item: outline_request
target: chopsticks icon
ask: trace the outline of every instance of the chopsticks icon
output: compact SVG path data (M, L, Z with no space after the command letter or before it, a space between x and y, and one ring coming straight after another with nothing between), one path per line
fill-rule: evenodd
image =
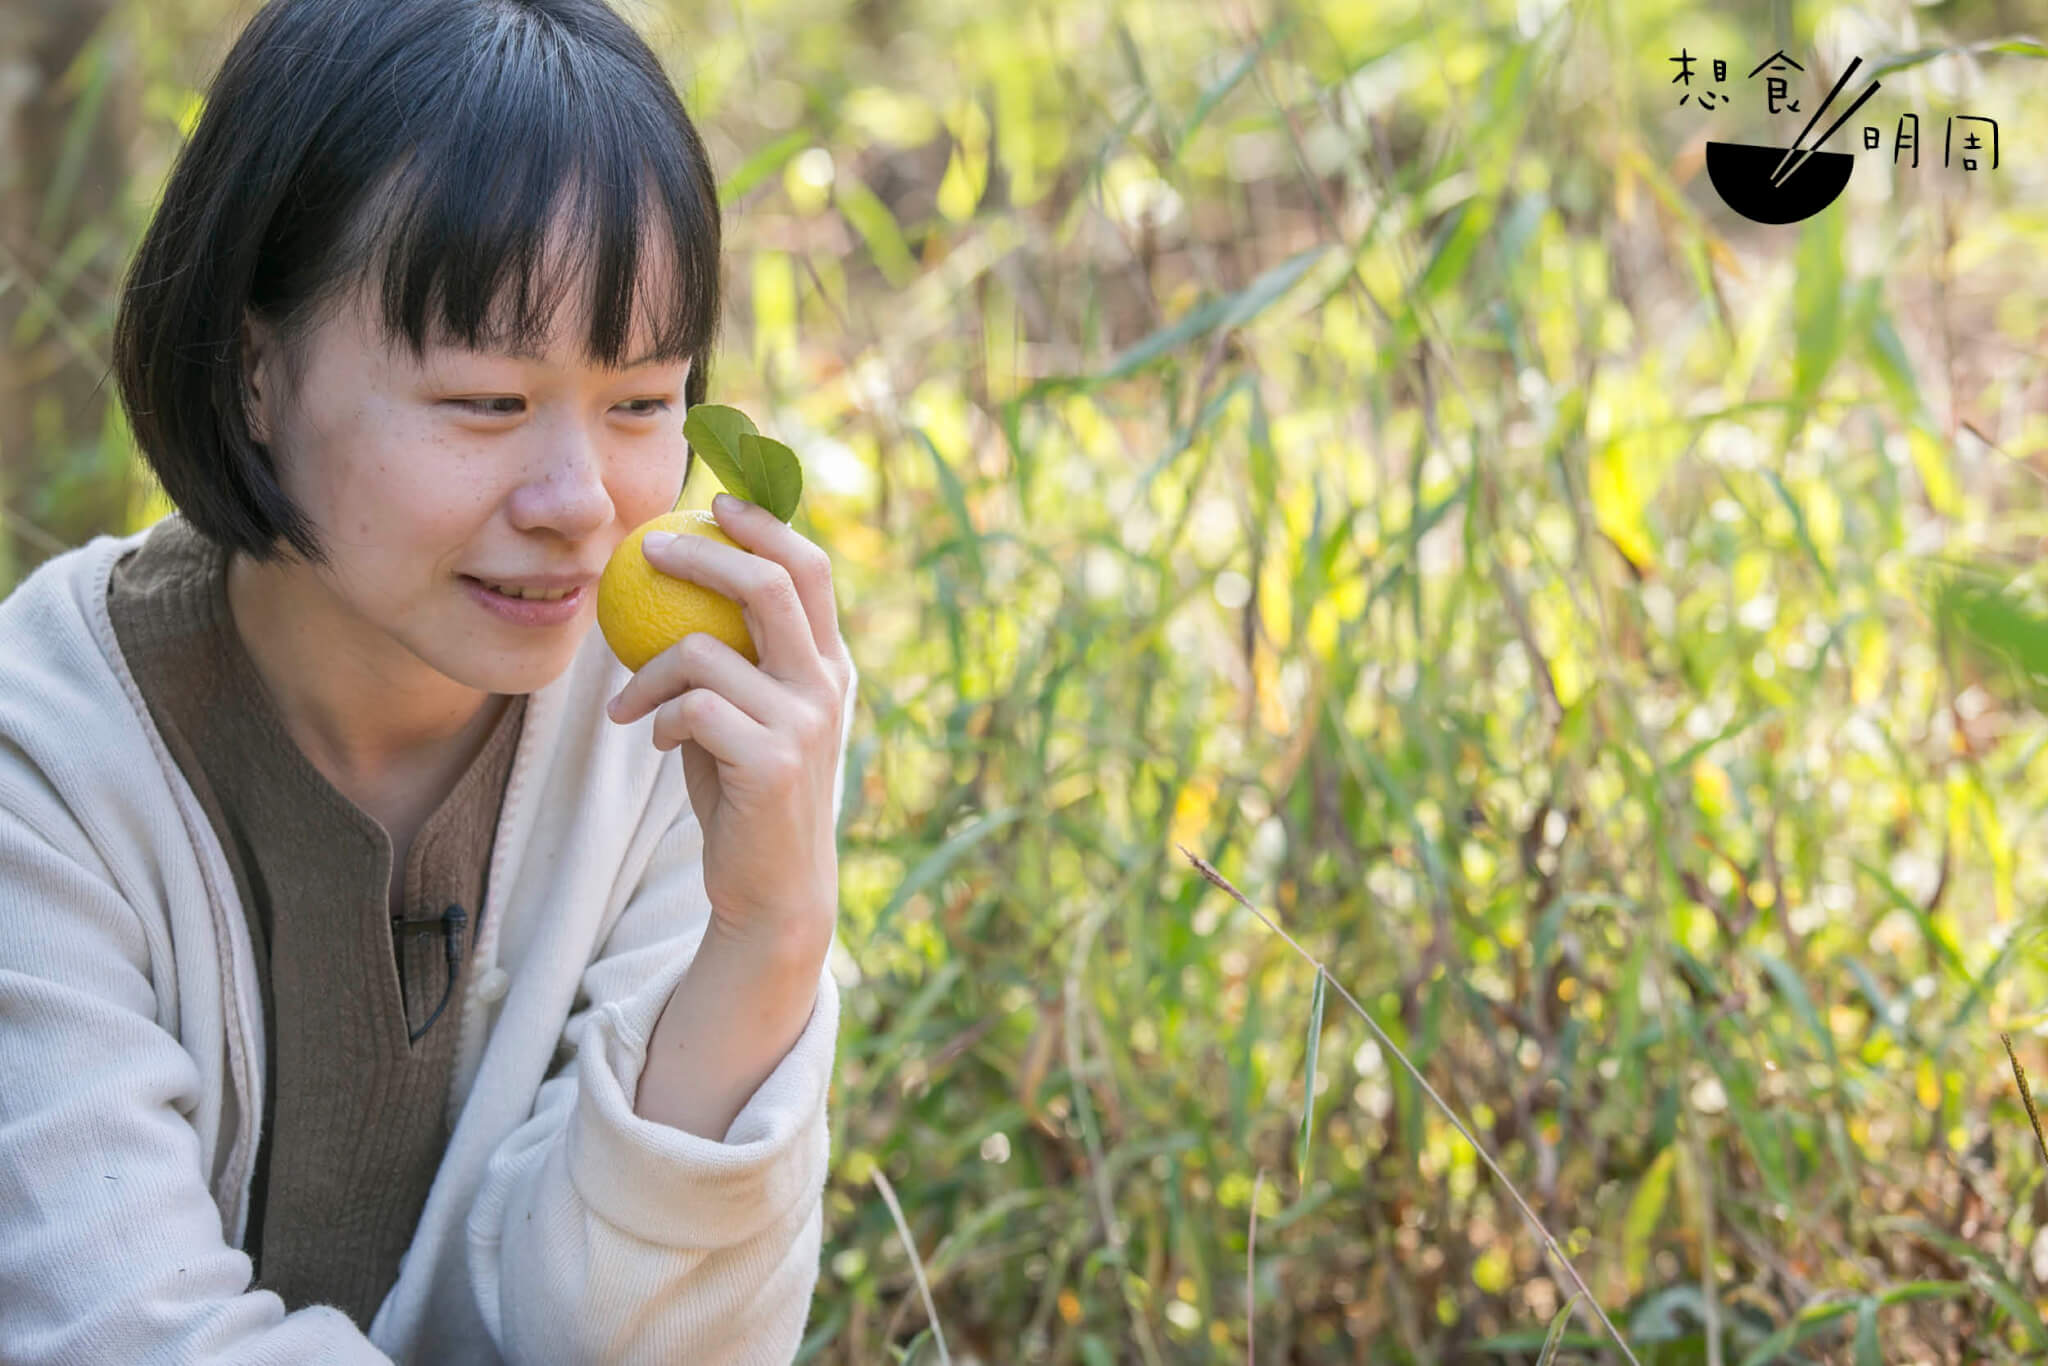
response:
M1801 147L1807 134L1837 96L1861 64L1861 56L1856 56L1844 71L1821 104L1773 170L1771 180L1774 187L1781 185L1802 166L1807 158L1816 151L1882 86L1875 81L1834 121L1811 147Z

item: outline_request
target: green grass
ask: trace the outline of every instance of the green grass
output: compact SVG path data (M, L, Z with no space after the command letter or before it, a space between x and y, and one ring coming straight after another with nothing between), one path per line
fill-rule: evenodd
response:
M1877 2L1858 36L1846 5L1281 1L1255 5L752 2L657 24L728 182L733 307L717 388L805 458L800 529L829 548L863 687L842 837L842 1035L824 1257L804 1362L1619 1362L1603 1312L1642 1363L2022 1361L2048 1350L2047 1172L1998 1034L2042 1069L2043 727L2043 406L2039 51L2017 6ZM1769 126L1741 75L1779 46L1806 64L1815 100L1850 54L1893 65L1862 117L1887 129L1917 111L1926 145L1918 171L1866 154L1844 201L1800 228L1762 229L1727 214L1704 183L1701 139L1760 140ZM1666 59L1683 47L1728 59L1736 105L1709 120L1675 102ZM1970 180L1935 155L1949 111L2001 118L2002 169ZM146 137L169 146L192 45L155 56ZM55 301L95 346L98 296L75 284ZM1399 1065L1403 1053L1458 1116L1455 1124Z

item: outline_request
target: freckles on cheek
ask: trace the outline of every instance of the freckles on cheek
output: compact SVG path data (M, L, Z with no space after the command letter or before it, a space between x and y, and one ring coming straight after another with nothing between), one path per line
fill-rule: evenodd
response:
M384 441L385 485L405 504L399 511L419 522L455 513L458 509L488 508L493 497L491 449L482 441L438 428L431 423L417 423L401 426L394 423Z
M476 540L478 527L490 515L493 493L475 462L465 459L461 444L428 434L387 428L385 435L375 438L375 455L357 466L358 474L347 500L348 523L354 526L359 545L380 546L397 562L443 552L466 555Z

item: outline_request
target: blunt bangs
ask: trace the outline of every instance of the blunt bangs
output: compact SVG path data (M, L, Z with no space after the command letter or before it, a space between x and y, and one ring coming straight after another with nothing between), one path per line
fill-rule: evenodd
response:
M655 360L701 359L717 328L719 224L715 185L697 173L705 159L686 157L673 136L675 123L650 104L651 92L622 90L586 51L562 42L556 33L523 17L498 23L487 44L490 56L435 93L418 117L427 131L385 201L382 221L365 225L386 337L409 345L417 359L434 340L480 349L539 348L571 285L587 283L585 358L615 369L625 361L636 307L652 311ZM657 297L641 297L652 264L665 286ZM566 224L566 235L551 242L548 234Z
M641 38L601 0L271 0L249 23L224 62L129 270L115 327L115 367L137 441L172 502L210 539L267 563L283 541L312 564L330 563L310 523L279 486L269 450L247 428L244 320L253 315L277 327L291 386L298 387L308 335L335 307L374 307L381 335L420 358L436 343L487 351L540 349L571 289L579 290L587 362L612 369L645 359L690 362L685 401L704 401L719 317L721 228L716 182L705 150L664 70ZM627 355L642 311L654 344L649 355Z

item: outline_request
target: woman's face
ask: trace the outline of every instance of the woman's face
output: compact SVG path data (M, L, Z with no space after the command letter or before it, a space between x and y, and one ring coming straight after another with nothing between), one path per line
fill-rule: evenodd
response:
M253 327L251 427L272 449L282 486L312 520L333 559L331 571L291 562L245 570L274 606L288 603L290 625L271 617L330 673L308 683L309 710L337 735L358 730L344 719L359 710L388 708L396 736L435 730L435 720L486 694L521 694L544 686L565 670L594 619L597 575L629 530L675 505L688 457L682 430L687 362L635 363L651 345L644 302L620 371L596 368L582 356L583 322L572 290L541 356L494 355L436 343L418 363L403 344L386 345L363 301L338 309L309 338L301 384L288 394L273 337ZM463 577L504 580L559 573L590 578L574 616L564 624L538 627L510 623L478 602Z

